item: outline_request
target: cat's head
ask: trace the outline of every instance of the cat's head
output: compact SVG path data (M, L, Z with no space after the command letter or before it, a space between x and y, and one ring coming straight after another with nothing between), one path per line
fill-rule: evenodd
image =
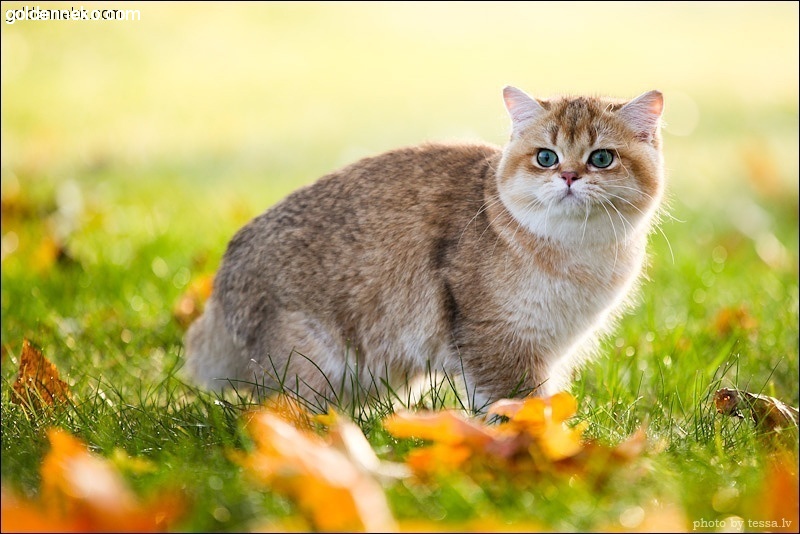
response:
M663 190L663 174L659 126L664 100L660 91L650 91L628 102L594 97L564 97L538 101L515 87L505 87L504 92L506 107L512 120L512 134L498 169L498 186L500 198L519 224L534 234L562 242L602 243L622 241L647 229L651 218L658 207Z

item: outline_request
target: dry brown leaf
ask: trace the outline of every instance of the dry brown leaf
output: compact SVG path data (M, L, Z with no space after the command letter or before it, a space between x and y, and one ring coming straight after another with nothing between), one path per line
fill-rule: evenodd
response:
M213 288L214 274L206 274L195 277L190 283L186 291L180 296L173 309L173 315L177 321L183 328L187 328L192 322L202 314L205 303L211 295Z
M183 508L182 499L174 494L164 494L147 504L140 503L110 462L89 452L87 446L76 438L59 429L50 429L47 434L52 447L41 464L42 485L41 500L35 503L19 499L4 493L3 514L3 531L11 530L24 531L124 532L157 532L165 530L177 519Z
M714 395L714 402L718 413L740 418L744 417L742 411L749 411L755 423L765 429L770 431L782 428L798 427L798 409L787 405L776 398L760 394L755 394L745 391L727 388L723 388L716 391Z
M255 442L255 450L248 454L235 454L234 459L259 481L287 495L294 500L309 520L314 529L325 531L386 531L395 530L396 526L382 489L376 480L356 465L341 451L325 442L320 436L297 428L277 415L266 410L261 410L252 414L246 428Z
M39 409L44 405L52 406L57 403L62 403L67 401L70 395L68 383L61 380L57 369L29 340L25 339L22 345L19 373L17 378L13 385L12 402L35 409Z

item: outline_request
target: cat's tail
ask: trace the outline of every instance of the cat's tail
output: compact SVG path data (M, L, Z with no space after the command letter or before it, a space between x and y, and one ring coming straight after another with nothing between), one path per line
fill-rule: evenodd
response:
M186 362L185 370L193 381L206 388L219 391L229 385L237 386L236 381L246 378L247 360L244 350L236 345L225 324L222 307L213 294L206 304L204 312L189 328L184 339Z

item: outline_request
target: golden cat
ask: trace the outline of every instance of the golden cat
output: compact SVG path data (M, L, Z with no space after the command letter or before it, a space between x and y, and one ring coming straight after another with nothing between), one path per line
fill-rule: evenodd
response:
M663 95L652 90L629 102L595 97L533 98L517 88L505 87L504 98L513 129L507 146L429 144L396 150L356 162L296 192L247 224L230 241L204 313L186 335L187 368L201 384L217 389L237 381L293 391L306 399L347 401L358 386L376 394L386 386L397 387L429 369L462 376L474 407L508 395L551 393L566 386L574 369L588 356L597 337L621 312L642 268L648 235L654 224L664 186L660 134Z

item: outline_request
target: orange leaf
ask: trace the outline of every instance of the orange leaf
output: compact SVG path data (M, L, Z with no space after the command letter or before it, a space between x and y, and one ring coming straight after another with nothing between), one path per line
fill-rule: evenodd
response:
M764 482L762 497L752 504L752 520L757 521L760 526L759 530L787 532L797 532L800 524L800 482L797 456L791 453L781 453L771 459L767 475Z
M312 417L300 402L295 397L290 395L278 394L268 398L264 404L264 411L271 413L294 425L296 428L308 431L313 430Z
M548 398L530 397L523 399L501 399L489 407L489 413L509 417L510 421L515 428L523 428L531 434L535 436L545 432L550 425L560 423L564 421L575 414L577 410L577 402L569 393L560 392Z
M459 468L472 454L471 448L463 444L449 445L438 443L431 446L419 448L411 451L406 460L407 464L415 473L423 475L432 473L453 471Z
M726 336L738 330L751 330L757 326L757 322L749 312L745 306L740 306L736 307L727 307L720 310L717 314L714 320L714 329L719 336Z
M406 467L402 464L381 461L375 453L360 428L355 423L338 415L332 408L326 415L319 415L315 417L318 422L322 422L328 426L328 438L332 446L343 454L357 467L366 473L382 478L388 478L392 479L403 478L409 475Z
M573 428L568 428L562 423L548 425L539 438L538 442L542 450L551 461L556 461L571 457L579 453L583 449L582 436L587 424L585 422Z
M251 454L237 456L236 461L260 481L290 496L307 515L316 529L326 531L386 531L395 529L394 521L382 490L378 482L353 463L345 454L326 443L316 434L298 429L275 414L263 410L255 413L247 424L247 428L257 447Z
M41 408L43 404L50 405L67 401L69 394L68 384L60 379L57 368L48 360L42 354L28 339L23 340L19 374L13 385L13 393L10 398L12 402L37 409Z
M178 322L182 327L187 328L198 317L202 314L205 303L211 295L213 288L214 275L210 274L205 274L194 278L190 283L188 288L177 301L173 310L173 315Z
M72 532L77 531L77 526L61 517L55 517L29 502L16 496L3 487L0 491L0 531L5 532Z
M487 427L465 419L451 410L444 410L439 412L425 413L398 412L386 419L383 423L385 429L396 437L403 438L416 438L449 444L468 443L476 445L486 445L494 439L495 433Z
M181 500L175 495L162 496L149 505L142 505L125 483L118 471L106 460L90 453L83 442L61 430L51 428L47 433L52 447L41 464L42 484L42 505L52 517L59 518L79 531L115 531L152 532L163 530L178 517L182 507Z

